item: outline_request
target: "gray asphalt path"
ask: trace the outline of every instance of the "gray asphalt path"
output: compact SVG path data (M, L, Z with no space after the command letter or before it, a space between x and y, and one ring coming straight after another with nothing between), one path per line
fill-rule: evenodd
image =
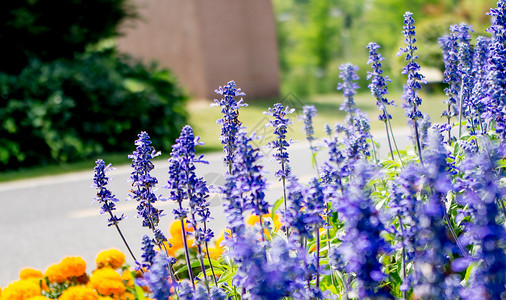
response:
M116 248L128 253L114 227L107 227L107 216L99 214L99 205L92 202L96 191L92 188L93 168L94 164L90 161L90 171L13 182L0 184L0 204L2 208L2 214L0 218L0 287L4 287L10 282L16 280L21 269L27 267L35 268L44 271L52 264L56 263L66 256L81 256L88 264L88 271L93 271L96 254L102 250ZM136 202L125 201L130 185L128 181L131 170L130 166L121 166L107 174L112 178L109 187L121 201L117 204L117 212L125 214L128 218L120 222L120 226L135 255L140 259L142 235L149 234L147 229L141 227L141 220L135 217ZM300 142L291 145L290 156L292 170L306 183L317 174L312 166L311 155L306 142ZM204 176L209 183L218 185L223 182L225 169L222 162L223 153L206 154L205 159L209 161L209 165L200 165L197 170L198 176ZM269 187L267 198L271 203L281 196L281 185L273 175L278 168L277 163L269 159L268 149L263 149L266 155L264 162ZM226 224L219 195L213 194L211 198L211 213L214 218L209 226L218 233ZM159 180L157 194L167 197L167 190L161 187L166 184L168 165L167 161L157 161L153 173ZM175 206L171 203L159 202L157 207L164 209L167 215L161 218L159 226L167 234L169 224L173 221L172 210ZM409 145L409 129L396 130L397 142L402 149ZM381 144L380 157L386 157L387 146L384 132L375 132L374 139ZM322 162L328 157L324 148L318 155L318 161ZM127 254L127 262L134 262Z

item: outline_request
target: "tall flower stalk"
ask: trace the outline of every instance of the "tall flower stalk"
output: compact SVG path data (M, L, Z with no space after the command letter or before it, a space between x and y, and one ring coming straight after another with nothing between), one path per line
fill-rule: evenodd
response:
M316 146L313 145L313 141L315 140L314 136L313 119L317 115L317 111L314 105L305 105L303 108L303 113L302 117L303 123L303 128L305 132L307 141L309 142L311 154L312 154L312 158L316 171L316 172L319 177L319 170L317 162L316 155L318 150Z
M268 147L275 150L273 156L280 165L280 169L275 174L282 181L284 206L285 212L287 208L286 178L289 171L288 165L289 161L289 156L287 149L293 141L290 138L288 141L286 135L288 126L292 124L293 122L289 120L288 115L294 112L294 109L290 109L288 106L284 107L281 103L276 103L273 108L269 108L264 114L271 116L272 118L265 126L272 126L274 129L275 140L268 142Z
M500 0L497 3L497 8L491 9L489 15L493 16L491 27L486 30L492 34L490 46L490 53L488 63L487 81L488 91L482 95L482 102L485 107L485 111L482 116L490 125L495 124L495 131L503 141L506 139L506 53L506 1Z
M102 214L107 212L110 217L108 220L108 226L115 226L118 232L134 261L137 263L137 260L134 255L122 232L119 227L118 223L124 219L124 215L118 217L112 212L116 210L115 203L119 201L106 186L109 182L109 177L106 176L106 172L112 169L111 164L106 166L104 161L102 159L98 159L96 162L94 178L93 182L97 190L97 195L94 200L102 205L100 213Z
M199 142L199 138L194 136L193 129L188 125L182 128L180 136L173 146L171 154L169 172L169 178L170 200L178 202L178 208L174 210L174 215L180 220L183 240L185 248L185 252L189 273L193 286L195 286L188 252L188 248L184 223L186 218L193 231L195 242L197 246L198 256L205 282L208 289L207 273L203 261L204 256L202 247L207 245L213 236L213 232L204 225L204 230L197 225L200 223L207 224L209 216L209 203L207 200L209 191L203 178L197 177L195 170L195 163L208 163L203 160L203 156L196 157L195 150L195 145L203 145ZM190 210L183 207L183 200L188 200L189 204ZM207 253L208 258L210 253Z
M239 89L234 81L229 81L226 85L215 90L216 93L223 96L223 98L219 100L215 99L212 106L219 106L224 117L216 121L218 124L222 125L220 139L224 147L225 156L224 161L230 174L232 171L233 156L236 148L236 135L242 127L242 122L239 121L239 109L243 106L248 106L243 101L242 97L238 102L234 97L243 96L246 94Z
M377 99L376 104L381 112L378 118L380 121L384 122L391 158L394 161L394 156L392 148L390 136L391 136L399 158L402 164L402 159L398 150L393 131L390 122L392 116L388 113L387 108L388 105L394 105L394 102L387 99L385 95L388 94L387 85L391 81L387 76L383 76L383 71L381 63L384 59L377 50L381 47L377 44L372 42L367 45L369 52L369 57L368 64L371 64L372 72L368 72L367 79L372 79L370 84L368 86L372 94Z
M418 122L419 119L423 117L418 107L421 105L421 99L418 94L418 91L421 90L421 83L426 83L423 75L419 73L420 69L420 65L416 61L419 57L414 53L417 50L415 34L416 36L413 15L410 11L404 14L404 24L402 32L405 38L406 48L400 48L398 55L406 54L405 60L409 62L407 64L400 73L407 76L407 82L404 88L404 98L406 102L404 106L407 116L413 124L415 136L415 143L420 160L423 164L422 152Z

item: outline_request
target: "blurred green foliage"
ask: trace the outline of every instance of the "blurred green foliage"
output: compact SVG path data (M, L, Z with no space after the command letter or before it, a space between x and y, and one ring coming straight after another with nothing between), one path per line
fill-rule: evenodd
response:
M78 161L100 154L123 152L131 152L132 144L140 131L147 130L157 148L168 149L178 136L180 128L185 125L187 116L184 107L187 98L170 72L153 65L148 66L128 56L117 53L111 38L119 35L118 26L121 21L136 16L135 10L128 0L22 0L18 1L3 1L0 5L0 39L2 59L0 65L0 170L17 169L29 166Z
M0 1L0 46L0 53L2 57L0 64L0 71L12 74L18 74L28 63L31 58L35 57L44 62L50 61L60 58L72 58L76 52L81 54L87 45L96 43L104 39L119 35L118 25L123 19L136 17L135 8L126 0L17 0L15 1Z
M274 0L277 25L282 77L282 89L284 93L291 91L299 95L330 92L335 90L338 80L338 66L348 61L359 66L360 86L366 89L368 82L364 79L371 66L367 65L368 55L366 45L373 41L383 47L380 51L385 58L384 65L385 73L393 79L394 83L391 88L400 89L401 85L400 70L405 63L395 55L404 42L404 38L401 33L403 24L403 15L406 10L414 12L420 61L423 67L443 68L441 51L437 43L439 37L448 33L449 25L463 22L474 25L475 35L487 35L485 29L490 25L490 18L486 14L495 4L495 0L316 0Z
M17 168L22 166L79 160L98 153L124 151L131 152L132 144L140 131L147 130L157 148L169 149L186 120L184 105L186 98L169 72L153 66L147 67L127 56L117 54L112 50L100 52L86 53L78 55L73 59L59 59L49 63L44 63L34 59L22 71L18 76L0 73L0 92L2 97L0 110L0 169Z

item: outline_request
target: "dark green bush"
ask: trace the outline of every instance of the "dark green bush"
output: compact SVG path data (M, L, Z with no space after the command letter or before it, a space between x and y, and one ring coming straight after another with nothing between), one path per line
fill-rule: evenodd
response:
M49 63L42 63L38 60L32 60L26 68L17 76L0 73L0 169L9 169L30 165L79 160L101 152L131 151L131 146L140 131L147 130L157 148L168 149L178 135L179 131L186 121L184 105L186 98L170 73L153 66L147 67L127 56L118 54L113 51L78 54L72 59L59 59Z
M17 0L15 1L0 1L0 46L0 53L2 57L0 64L0 71L12 74L18 74L28 64L29 60L35 57L42 61L47 62L62 58L72 58L76 52L83 53L87 45L94 44L104 39L119 35L118 25L122 21L136 16L135 8L131 5L129 0Z

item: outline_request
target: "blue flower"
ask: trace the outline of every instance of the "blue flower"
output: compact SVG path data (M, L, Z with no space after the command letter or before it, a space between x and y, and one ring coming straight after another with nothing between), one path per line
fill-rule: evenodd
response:
M481 117L485 111L485 107L483 102L482 104L482 96L486 91L486 80L488 69L488 60L490 43L490 39L486 37L480 36L476 39L476 43L474 47L473 66L473 75L475 82L472 92L471 99L471 104L473 107L472 111L476 120L478 120L480 127L482 133L486 132L487 128Z
M367 63L371 65L373 72L368 72L367 79L371 79L372 78L371 82L368 86L372 94L377 100L376 104L381 112L378 118L381 121L385 121L393 117L387 112L386 107L388 105L392 105L395 103L393 101L389 101L384 95L388 94L387 87L388 82L392 82L387 76L383 76L383 71L381 63L384 59L377 51L380 47L380 46L373 42L366 45L369 50L369 59Z
M115 207L115 202L119 201L111 192L106 186L109 182L109 178L106 176L106 172L112 169L111 164L106 166L104 161L102 159L98 159L96 162L94 178L94 185L97 189L97 195L95 198L96 201L102 205L100 213L102 214L108 212L110 216L108 220L108 226L117 225L119 221L124 220L124 214L119 217L115 216L112 212L117 209Z
M342 239L342 244L339 246L338 251L345 265L345 271L356 274L358 294L359 298L374 297L388 297L388 293L379 288L379 283L384 280L385 275L382 271L382 265L378 260L378 254L389 252L389 248L381 235L384 227L375 208L368 189L367 185L373 174L373 167L364 161L359 159L354 165L353 175L349 184L341 197L337 210L343 217L345 221L345 235Z
M400 48L398 55L406 54L405 60L409 62L407 64L402 70L401 75L407 75L407 82L404 91L404 95L406 102L404 106L406 112L406 116L412 120L415 121L422 117L422 115L418 108L421 103L421 99L418 95L418 91L421 90L421 83L426 83L423 75L419 73L420 69L420 65L416 61L419 57L414 53L417 50L415 34L416 36L413 15L410 11L404 14L404 19L403 34L405 38L406 48Z
M260 163L261 155L258 148L252 148L252 141L257 137L253 136L251 137L247 136L245 132L240 132L237 137L237 147L236 154L234 158L233 171L237 186L237 187L241 193L241 200L243 204L243 212L251 211L256 215L260 217L269 212L269 203L265 200L266 180L263 176L262 166Z
M475 291L480 291L490 299L499 299L504 295L506 283L506 256L502 247L506 241L506 231L502 225L497 223L499 213L497 202L503 201L506 192L500 183L501 177L498 170L498 162L503 159L506 148L502 145L493 145L490 141L482 140L482 150L462 161L461 169L464 173L462 186L464 193L459 201L462 205L466 205L471 212L472 220L465 228L469 241L476 246L475 260L478 265L477 271L472 274L469 289L463 292L464 299L472 299L477 296Z
M144 131L138 135L138 139L135 141L136 149L132 154L128 156L132 161L131 165L134 169L131 173L132 189L130 192L130 198L138 202L137 210L139 215L143 220L142 226L155 230L155 228L158 224L162 211L157 209L153 205L158 199L154 192L154 188L158 181L155 177L151 176L150 172L155 168L151 160L161 154L157 152L151 144L150 136Z
M244 289L245 293L244 297L248 299L280 299L293 296L300 300L304 294L304 279L302 270L300 267L301 262L298 256L291 255L288 245L282 238L275 238L272 243L271 251L266 252L266 248L262 244L258 242L254 235L250 234L236 241L230 254L234 259L238 266L237 272L233 280L234 284Z
M360 80L356 72L360 69L356 66L349 63L339 65L339 70L341 70L339 77L344 81L342 83L338 83L337 90L342 90L345 98L344 103L340 106L340 110L343 110L349 114L353 114L357 109L356 105L353 98L359 88L358 84L354 81Z
M447 110L442 112L442 117L446 116L449 124L450 124L450 119L458 114L459 109L457 104L458 102L458 96L460 92L460 77L458 71L458 37L456 33L452 31L450 34L439 39L439 44L443 52L443 61L445 66L443 82L449 84L444 90L448 98L448 99L443 102L447 103Z
M149 272L145 272L144 277L144 281L149 288L151 292L153 297L157 300L167 300L172 296L171 289L174 285L170 280L169 262L167 257L162 253L158 253L154 258L152 262L152 266L149 268Z
M482 102L485 106L485 112L481 115L487 122L495 124L495 130L503 140L506 138L506 111L505 107L506 91L506 2L502 0L498 0L497 8L491 10L489 14L492 16L492 25L487 31L492 34L492 38L490 46L490 52L487 76L487 82L488 90L482 98Z
M286 135L288 126L293 123L287 116L295 111L294 109L290 109L288 106L284 107L281 103L276 103L273 108L269 108L267 112L263 113L272 117L274 117L265 126L272 126L274 129L275 140L268 142L267 147L277 150L273 155L276 161L280 164L281 168L275 175L281 179L286 178L287 174L287 166L289 162L289 155L287 149L293 141L291 139L287 140Z
M142 257L142 261L143 262L138 265L139 270L144 268L149 269L153 264L156 254L154 247L153 240L151 239L146 235L144 235L142 240L142 244L143 246L141 248L143 252Z
M240 107L248 105L244 103L242 97L238 102L235 97L246 95L236 85L235 81L230 81L223 87L220 86L218 90L215 90L216 93L223 96L223 98L219 100L215 99L215 103L211 105L221 107L221 113L223 114L223 118L218 120L217 123L222 125L220 139L224 147L225 156L224 161L230 171L232 164L233 157L236 147L235 142L238 131L242 128L242 123L238 120Z
M306 134L306 139L310 142L314 140L314 136L313 119L317 115L317 111L314 105L307 105L303 106L303 112L302 119L304 123L304 124L303 128Z

